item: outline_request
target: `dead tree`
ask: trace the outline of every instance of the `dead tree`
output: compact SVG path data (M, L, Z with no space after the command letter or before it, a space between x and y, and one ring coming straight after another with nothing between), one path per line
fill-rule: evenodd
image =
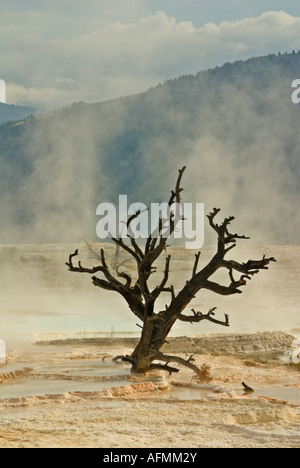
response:
M225 259L226 255L235 247L238 239L250 239L244 235L232 234L228 229L234 217L225 218L220 225L215 222L220 209L215 208L207 217L210 225L217 235L217 244L216 253L206 266L199 271L200 252L195 255L195 260L191 270L191 277L184 285L181 290L176 291L172 285L168 285L171 259L170 254L166 257L163 277L155 288L151 288L149 279L156 271L154 264L167 248L167 238L161 234L169 221L169 236L172 235L180 218L180 214L176 213L168 219L160 219L158 228L149 235L142 248L131 235L129 241L125 242L123 238L112 238L118 249L125 251L132 258L136 265L136 279L118 265L115 271L107 265L104 249L100 249L99 265L91 268L82 266L80 260L76 266L73 262L78 255L78 250L69 256L69 260L66 264L70 271L92 275L92 281L94 285L105 290L117 292L124 298L133 314L142 322L142 330L140 339L138 344L130 356L117 356L115 360L121 360L131 363L133 372L139 372L143 373L151 369L164 369L170 372L179 372L176 368L169 366L170 361L186 366L199 374L199 369L194 363L193 355L187 360L177 356L166 355L161 350L174 324L177 320L185 322L196 323L206 320L218 325L229 327L229 316L225 313L224 320L215 318L215 307L204 313L191 309L191 314L183 314L189 304L203 288L224 296L243 293L241 289L255 275L261 270L268 270L268 264L277 260L264 257L260 260L250 260L245 263ZM170 208L176 201L177 207L181 202L181 182L185 167L179 171L175 189L172 193L168 203ZM225 285L213 281L212 277L220 268L228 271L229 283ZM157 299L165 292L168 296L168 303L164 310L156 311L155 306ZM140 211L127 219L127 227L129 232L132 221L140 216ZM101 273L101 277L95 275Z

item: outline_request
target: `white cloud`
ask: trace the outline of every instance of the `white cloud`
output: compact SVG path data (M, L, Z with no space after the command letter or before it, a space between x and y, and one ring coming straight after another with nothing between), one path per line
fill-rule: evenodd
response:
M142 17L136 21L126 24L119 21L96 27L92 31L73 37L44 37L37 27L29 34L30 14L34 24L34 15L29 11L22 34L8 35L6 41L0 44L0 69L6 71L4 78L8 84L8 102L52 103L53 107L59 107L77 100L97 101L143 91L165 79L191 73L226 62L274 52L296 49L300 48L299 32L300 28L300 18L292 16L282 11L266 12L255 18L246 18L235 22L224 21L219 24L209 23L199 28L195 27L192 22L179 22L162 12Z

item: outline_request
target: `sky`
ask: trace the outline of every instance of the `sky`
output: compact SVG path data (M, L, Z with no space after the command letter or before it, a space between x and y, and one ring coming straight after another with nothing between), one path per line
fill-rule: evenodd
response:
M51 108L60 108L78 101L97 102L141 92L168 79L190 74L237 60L274 53L296 50L300 49L300 5L298 0L279 0L275 1L215 0L207 1L193 0L64 0L1 0L0 11L0 78L6 81L8 104L30 105Z

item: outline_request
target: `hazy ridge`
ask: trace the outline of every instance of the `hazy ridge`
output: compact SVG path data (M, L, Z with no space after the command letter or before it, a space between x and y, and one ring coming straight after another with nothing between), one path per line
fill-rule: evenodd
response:
M184 201L205 202L207 212L214 206L220 206L226 215L236 215L240 228L257 241L272 244L298 244L300 228L299 209L299 105L293 104L291 83L299 74L299 53L271 55L225 65L221 67L172 80L140 94L101 103L75 103L68 108L39 117L30 118L20 125L5 125L0 127L0 187L1 201L0 214L2 221L0 242L72 242L80 237L95 238L96 206L103 201L118 201L118 194L128 194L130 202L139 201L147 203L164 200L172 187L179 167L186 165Z

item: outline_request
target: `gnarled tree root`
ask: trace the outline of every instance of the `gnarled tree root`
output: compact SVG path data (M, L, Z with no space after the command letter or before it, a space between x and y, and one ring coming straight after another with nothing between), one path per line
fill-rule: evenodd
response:
M162 361L166 363L164 364L156 363L154 362L150 364L148 370L155 369L163 370L167 371L171 375L174 373L178 373L179 369L169 366L169 362L175 362L192 370L199 376L201 375L201 371L193 362L194 360L192 355L186 360L180 357L175 356L165 355L158 351L156 361ZM130 356L126 355L126 356L119 355L112 359L114 362L121 361L130 363L135 372L139 372L137 362ZM145 373L144 369L141 373Z

